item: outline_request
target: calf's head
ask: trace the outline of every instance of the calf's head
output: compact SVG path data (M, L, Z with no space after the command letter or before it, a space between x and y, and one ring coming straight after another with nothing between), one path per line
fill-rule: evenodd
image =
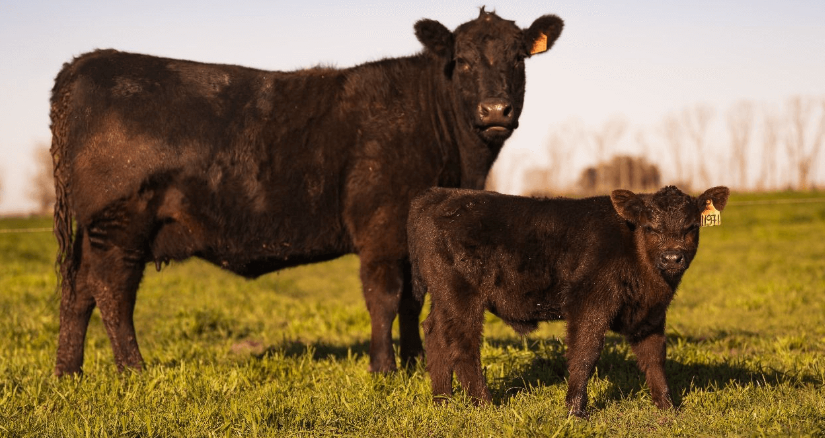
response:
M536 19L528 29L521 29L511 21L503 20L494 13L488 13L481 7L479 18L461 25L452 33L439 22L427 19L419 20L415 26L416 36L426 49L442 63L445 78L450 84L461 115L471 129L486 142L500 144L511 135L518 125L518 119L522 110L525 88L525 74L524 59L549 50L560 34L563 26L562 20L553 15L546 15Z
M716 187L709 189L697 198L687 195L674 186L668 186L653 194L638 195L626 190L614 190L611 195L611 200L616 212L632 226L643 257L662 274L665 279L671 282L678 282L695 255L698 247L701 216L709 200L719 212L726 206L729 190L725 187Z

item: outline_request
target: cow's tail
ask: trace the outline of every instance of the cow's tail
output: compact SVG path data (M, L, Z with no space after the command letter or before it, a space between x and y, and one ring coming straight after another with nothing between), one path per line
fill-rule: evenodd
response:
M58 245L55 268L59 272L57 286L58 293L73 295L74 289L74 283L76 272L76 263L74 255L73 219L69 196L70 185L68 163L68 140L69 136L71 85L74 80L71 64L66 64L57 76L52 92L50 116L51 120L52 141L50 150L53 162L54 170L55 200L53 229Z

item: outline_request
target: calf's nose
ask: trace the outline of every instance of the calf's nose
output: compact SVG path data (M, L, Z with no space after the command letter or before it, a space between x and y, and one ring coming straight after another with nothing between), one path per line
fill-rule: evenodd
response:
M478 105L478 113L482 126L489 126L494 125L501 126L508 126L512 123L513 117L513 109L509 100L501 98L489 98L481 101Z
M680 251L667 251L661 254L661 263L665 266L683 266L685 259L683 253Z

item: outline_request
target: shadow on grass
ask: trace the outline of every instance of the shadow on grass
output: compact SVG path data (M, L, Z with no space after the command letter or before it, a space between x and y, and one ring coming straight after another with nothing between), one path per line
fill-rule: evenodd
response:
M696 391L715 391L731 385L771 385L786 384L794 386L811 385L823 385L823 381L815 375L790 373L741 363L720 358L718 363L684 363L671 359L666 360L665 369L675 407L681 406L684 396ZM502 379L487 379L493 395L495 404L502 404L515 395L532 387L562 384L566 389L567 367L564 355L565 348L560 341L549 341L540 346L538 342L527 343L527 349L536 356L528 363L516 366ZM596 374L609 384L603 395L591 401L593 408L602 409L611 401L619 400L639 394L649 398L643 373L639 370L634 356L628 352L629 348L621 336L609 334L597 365ZM511 348L524 351L525 342L515 339L485 339L487 343L498 348ZM668 344L703 344L709 338L694 338L678 336L668 336ZM719 337L726 336L720 332Z
M363 355L367 355L369 351L369 341L359 341L353 344L344 345L321 342L309 343L297 340L286 340L278 344L269 346L264 348L259 352L253 354L256 358L261 358L281 353L286 357L291 358L299 357L311 353L313 360L318 360L332 358L339 360L347 359L349 357L357 357Z
M771 385L786 384L797 386L812 384L821 386L824 382L820 378L811 374L794 374L742 363L723 358L713 363L681 362L668 358L665 363L665 369L675 407L681 406L684 396L697 391L715 391L731 385ZM501 378L488 378L488 384L493 394L494 404L500 405L519 393L537 386L562 385L566 387L567 369L564 353L566 348L561 340L555 339L525 341L517 338L486 338L485 343L498 350L520 352L521 357L505 367L505 376ZM602 410L610 402L631 397L649 397L643 374L637 367L636 361L623 337L609 333L605 340L605 345L597 365L596 374L608 384L603 394L591 401L591 407ZM289 359L311 354L312 360L322 360L330 358L345 360L351 357L369 356L369 342L365 340L349 344L336 344L325 342L307 342L299 340L285 340L277 345L261 346L251 355L260 358L281 354ZM671 349L701 345L731 336L749 336L739 332L734 334L720 333L710 338L696 338L677 335L668 335L668 344ZM505 354L495 359L500 362L508 360ZM534 357L526 362L523 357L525 353ZM403 366L399 369L411 371L417 368Z

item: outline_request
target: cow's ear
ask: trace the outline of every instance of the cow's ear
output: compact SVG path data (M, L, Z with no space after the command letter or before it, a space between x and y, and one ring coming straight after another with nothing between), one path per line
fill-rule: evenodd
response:
M414 27L416 36L421 43L430 51L443 58L452 59L453 55L453 33L438 21L427 19L422 19L417 22Z
M641 226L647 223L647 206L642 198L630 191L621 189L612 191L610 198L614 208L619 215L621 217L627 221L633 223L634 225Z
M531 26L524 31L525 44L528 49L529 56L542 53L549 50L560 35L563 27L563 21L558 17L554 15L545 15L535 20Z
M723 186L717 186L707 190L701 195L697 199L700 210L704 210L706 205L706 200L711 200L716 210L721 211L725 208L730 192L728 188Z

